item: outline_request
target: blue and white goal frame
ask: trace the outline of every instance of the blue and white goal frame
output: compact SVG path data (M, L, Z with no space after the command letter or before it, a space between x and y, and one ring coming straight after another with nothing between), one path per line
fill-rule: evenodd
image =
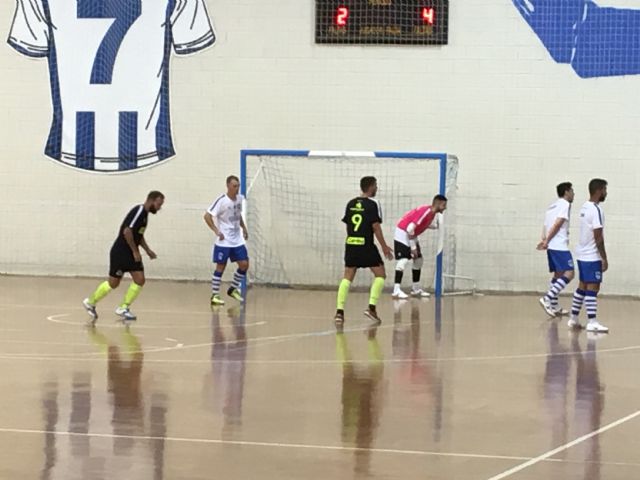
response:
M257 149L244 149L240 151L240 190L242 195L246 198L248 193L247 189L249 182L247 176L247 159L251 156L267 156L300 157L326 156L361 157L417 159L427 159L439 161L440 165L439 176L439 194L446 195L447 169L447 161L448 155L443 153L408 152L386 151L323 151L301 150ZM434 292L436 297L441 297L443 293L443 246L439 245L436 257L436 262L434 284Z

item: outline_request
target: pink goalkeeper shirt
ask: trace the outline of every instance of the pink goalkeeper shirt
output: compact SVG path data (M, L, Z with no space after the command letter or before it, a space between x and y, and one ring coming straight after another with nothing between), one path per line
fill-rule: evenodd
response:
M417 237L429 227L437 214L432 211L431 205L424 205L412 210L404 215L397 224L397 228L402 230L413 236ZM413 228L409 227L413 224Z

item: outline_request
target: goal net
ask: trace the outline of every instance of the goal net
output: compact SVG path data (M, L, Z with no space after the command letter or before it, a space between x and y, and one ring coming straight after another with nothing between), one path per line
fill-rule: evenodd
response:
M341 219L347 202L359 194L359 179L370 174L378 179L378 197L383 213L383 229L387 243L392 247L395 225L403 214L419 205L430 204L434 195L444 193L449 199L447 212L438 218L440 229L427 231L419 237L424 259L423 284L437 293L454 291L456 287L456 263L455 214L458 161L455 156L444 154L381 152L320 152L264 150L246 150L241 152L241 186L247 200L245 215L250 234L249 245L252 262L249 283L285 287L336 289L344 270L343 260L346 231ZM362 271L356 276L355 288L370 285L370 273ZM387 287L393 284L394 263L388 262ZM408 267L405 279L411 280Z

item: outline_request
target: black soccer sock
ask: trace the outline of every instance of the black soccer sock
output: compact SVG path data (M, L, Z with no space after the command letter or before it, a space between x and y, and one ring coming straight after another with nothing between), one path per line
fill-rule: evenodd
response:
M414 284L420 282L421 273L421 269L412 269L412 274L413 282Z
M403 276L403 271L401 270L396 270L395 273L395 284L401 284Z

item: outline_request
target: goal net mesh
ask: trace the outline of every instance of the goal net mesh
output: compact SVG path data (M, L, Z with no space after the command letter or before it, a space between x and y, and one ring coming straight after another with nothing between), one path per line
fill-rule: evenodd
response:
M244 181L247 189L246 220L250 232L249 245L252 264L248 283L287 287L316 288L336 288L344 270L345 225L341 222L347 202L359 194L359 181L362 176L373 175L378 179L378 198L383 210L383 229L387 243L392 247L395 225L404 213L422 204L430 204L433 196L440 193L441 157L413 158L375 157L363 154L291 156L285 154L247 155ZM441 230L428 230L420 236L420 242L425 260L422 277L424 286L433 288L436 268L436 257L440 244L443 254L444 290L454 289L453 279L448 276L455 275L455 225L456 185L458 166L457 158L448 155L446 165L445 193L449 199L448 209L440 220ZM369 286L371 277L368 272L359 272L353 287ZM394 262L387 262L387 287L393 283ZM408 267L405 279L411 281Z

